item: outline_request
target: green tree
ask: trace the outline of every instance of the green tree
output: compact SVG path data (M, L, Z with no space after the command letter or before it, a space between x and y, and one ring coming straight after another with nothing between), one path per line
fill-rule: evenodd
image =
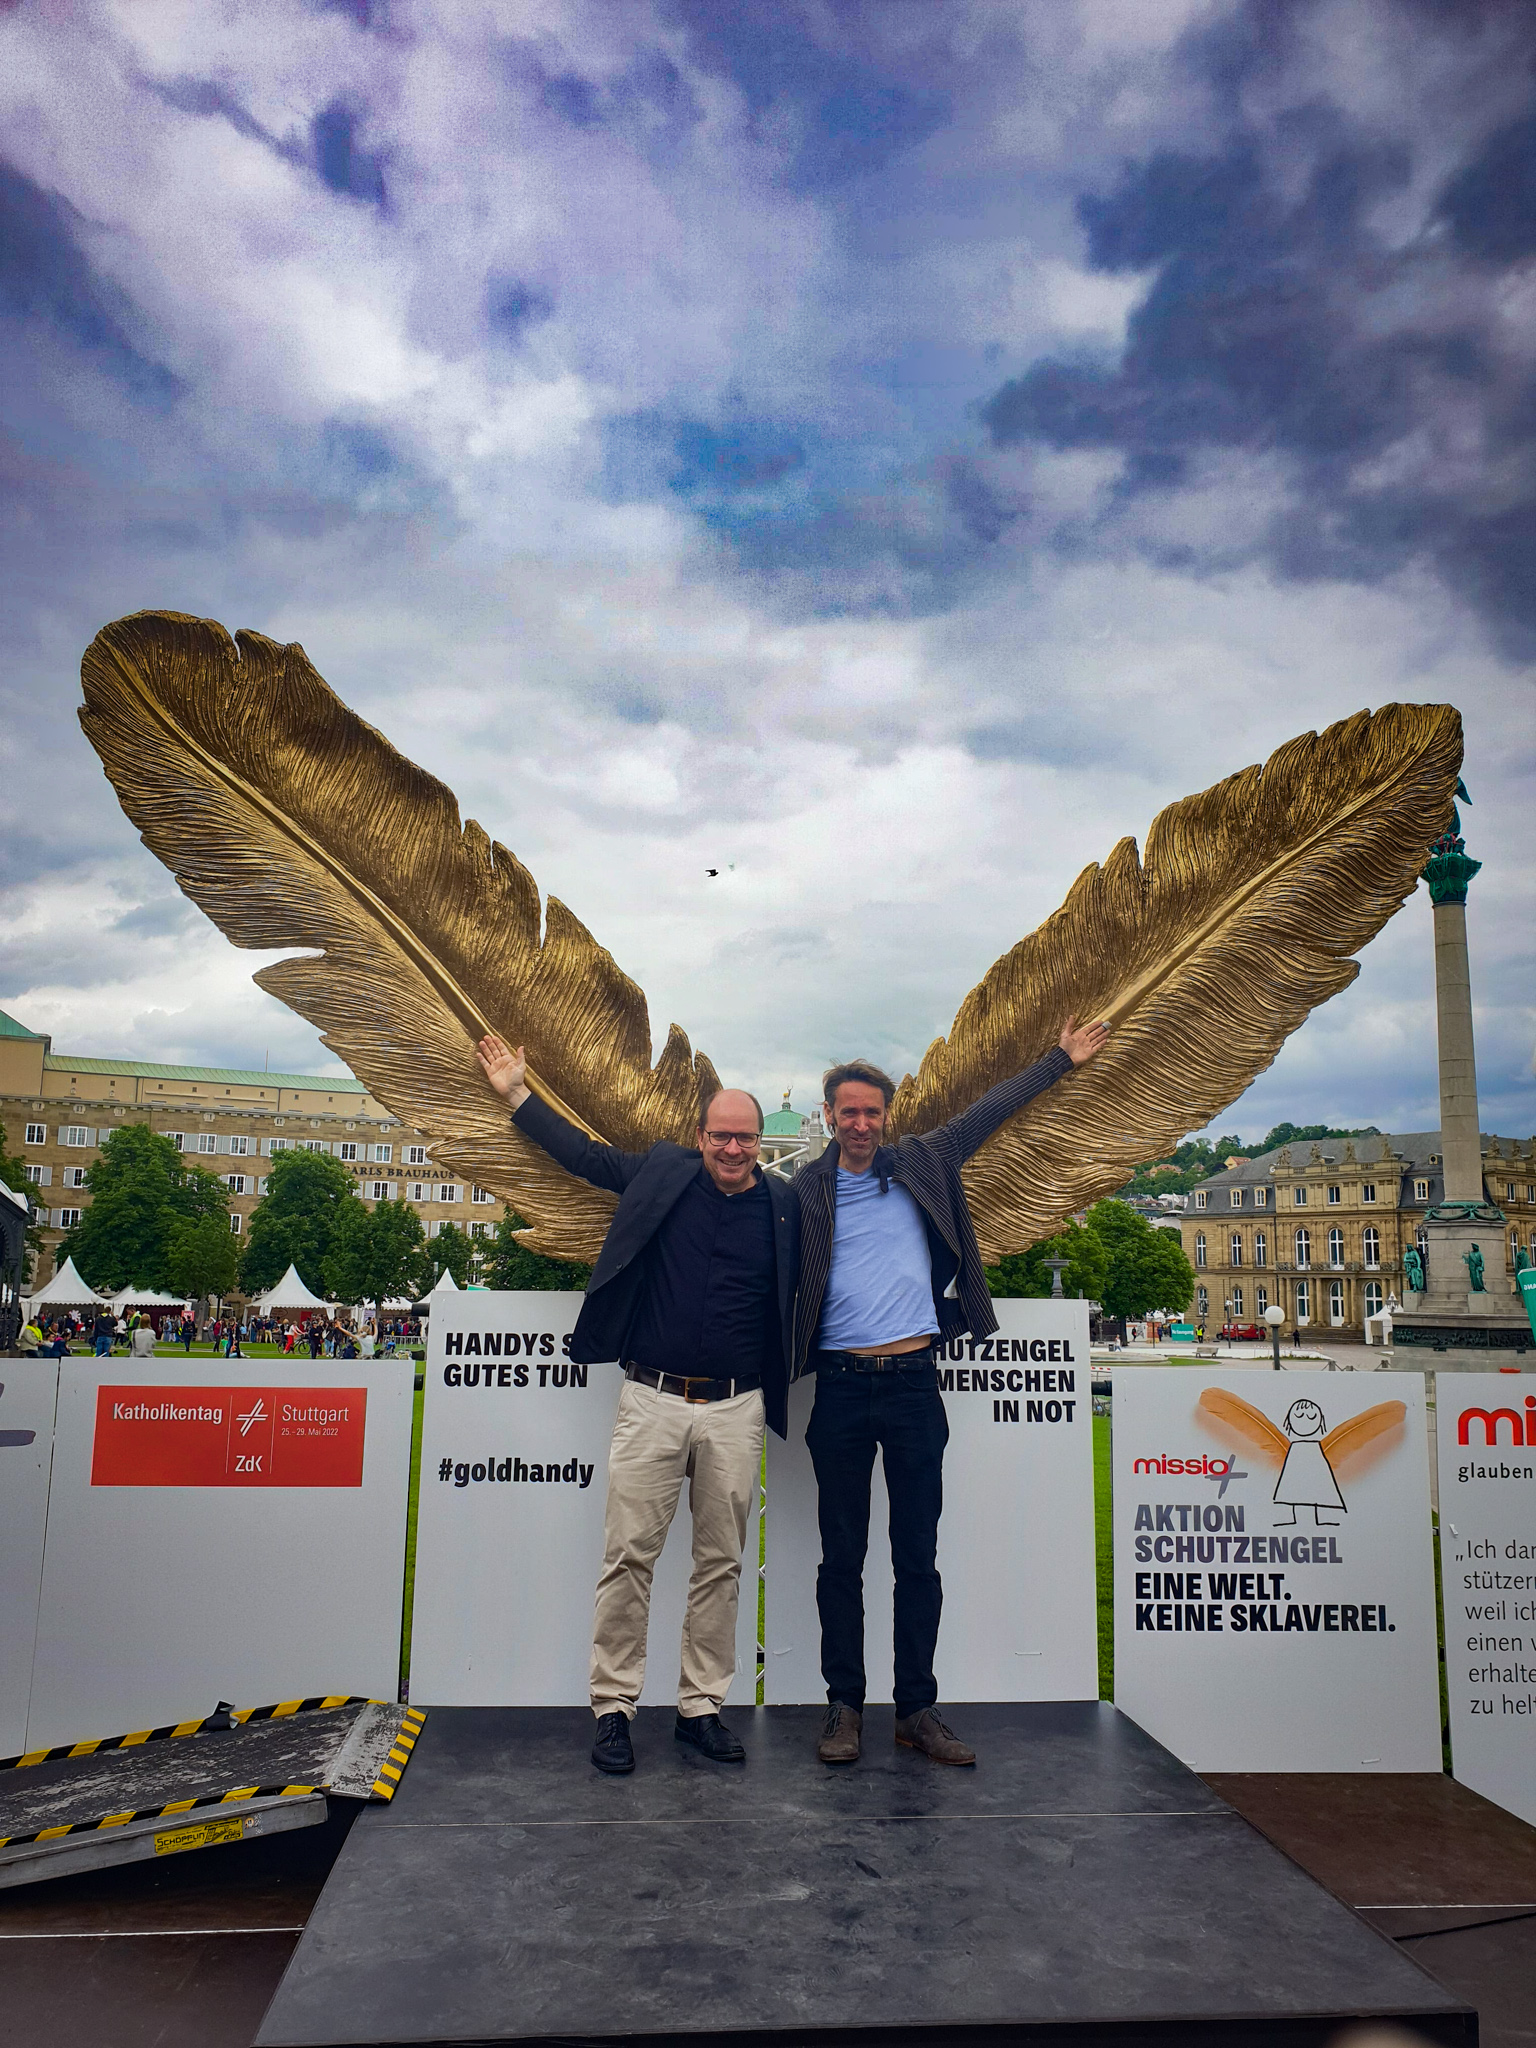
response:
M335 1298L350 1304L371 1303L379 1313L386 1298L414 1296L421 1277L424 1230L418 1213L407 1201L379 1202L371 1212L360 1202L343 1204L323 1271L326 1285Z
M492 1288L515 1291L583 1291L591 1277L592 1266L579 1262L556 1259L529 1250L519 1235L530 1227L519 1215L509 1209L502 1216L481 1265L486 1284Z
M227 1219L211 1216L196 1220L178 1219L168 1233L166 1266L169 1286L173 1290L190 1297L223 1296L235 1289L239 1270L239 1241L230 1230Z
M469 1284L475 1259L476 1245L463 1230L450 1221L426 1244L422 1268L421 1289L424 1294L435 1286L445 1270L451 1273L456 1285L461 1288Z
M1004 1257L996 1266L985 1269L990 1293L1001 1298L1040 1298L1052 1295L1052 1274L1044 1261L1063 1256L1070 1262L1060 1277L1064 1295L1101 1301L1108 1274L1108 1262L1104 1247L1093 1230L1070 1223L1064 1231L1031 1245L1025 1252Z
M123 1124L109 1136L85 1178L92 1202L58 1248L58 1264L72 1256L84 1280L105 1293L129 1285L161 1289L169 1282L168 1257L171 1233L178 1224L217 1218L228 1233L229 1190L218 1176L195 1165L186 1165L171 1138L154 1132L145 1123Z
M35 1218L38 1208L31 1187L26 1178L24 1160L7 1154L5 1126L0 1123L0 1181L26 1200L31 1215ZM22 1278L23 1290L31 1283L41 1245L41 1234L35 1224L26 1231Z
M1185 1309L1193 1297L1195 1275L1176 1233L1156 1228L1123 1201L1110 1199L1095 1204L1088 1212L1088 1224L1105 1248L1108 1259L1108 1274L1104 1293L1100 1297L1107 1315L1140 1318L1157 1309Z
M1349 1130L1339 1129L1322 1125L1297 1126L1287 1121L1273 1127L1259 1146L1252 1148L1255 1154L1269 1151L1291 1143L1382 1135L1376 1127L1372 1126Z
M325 1271L342 1218L363 1207L355 1192L353 1178L342 1163L328 1154L293 1148L272 1157L265 1194L253 1212L246 1247L240 1263L241 1281L251 1295L277 1283L291 1263L309 1288L318 1294L326 1287Z

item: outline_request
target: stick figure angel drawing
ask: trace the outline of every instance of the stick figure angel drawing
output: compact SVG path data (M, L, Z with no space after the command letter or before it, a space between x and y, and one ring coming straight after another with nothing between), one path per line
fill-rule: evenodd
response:
M1320 1404L1305 1396L1292 1401L1281 1428L1247 1401L1225 1389L1211 1387L1201 1393L1199 1405L1205 1417L1237 1435L1264 1456L1281 1464L1273 1498L1277 1506L1291 1509L1288 1518L1276 1521L1275 1527L1297 1526L1299 1509L1311 1508L1316 1527L1338 1526L1336 1515L1348 1511L1338 1483L1338 1473L1348 1461L1404 1424L1407 1406L1399 1399L1378 1404L1328 1430Z

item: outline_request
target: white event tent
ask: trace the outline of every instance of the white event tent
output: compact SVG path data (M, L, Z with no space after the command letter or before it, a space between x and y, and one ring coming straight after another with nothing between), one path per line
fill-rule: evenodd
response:
M329 1313L333 1305L314 1294L298 1274L295 1265L291 1264L286 1272L275 1285L258 1296L256 1306L261 1315L268 1315L280 1311L299 1312L318 1311Z
M454 1280L450 1269L445 1267L434 1286L422 1299L418 1313L429 1314L432 1300L436 1296L454 1294L461 1291Z
M38 1308L59 1307L109 1306L107 1299L88 1286L79 1275L72 1258L67 1258L64 1264L45 1285L30 1297L29 1312L34 1313Z
M142 1309L175 1306L179 1308L186 1306L186 1297L165 1291L146 1288L134 1288L130 1286L122 1289L111 1297L111 1306L115 1314L124 1314L129 1308Z

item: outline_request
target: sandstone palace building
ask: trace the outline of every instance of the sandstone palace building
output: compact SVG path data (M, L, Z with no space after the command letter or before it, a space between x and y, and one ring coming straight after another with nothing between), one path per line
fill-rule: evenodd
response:
M273 1153L292 1146L327 1152L347 1166L365 1203L405 1198L418 1208L429 1237L450 1220L473 1236L491 1235L506 1206L497 1197L432 1164L420 1136L402 1126L356 1079L181 1066L55 1054L49 1040L0 1011L0 1118L10 1155L22 1159L44 1245L33 1279L40 1284L53 1274L55 1248L89 1200L85 1174L114 1128L135 1121L174 1138L184 1155L223 1177L230 1188L230 1228L242 1236L263 1189Z
M1403 1253L1410 1245L1426 1246L1425 1214L1444 1197L1439 1133L1427 1133L1299 1143L1234 1163L1196 1188L1180 1220L1183 1247L1196 1274L1195 1317L1213 1322L1257 1320L1271 1304L1283 1307L1289 1323L1361 1333L1364 1318L1379 1313L1389 1295L1404 1301ZM1536 1143L1484 1136L1481 1141L1485 1194L1505 1213L1506 1225L1491 1227L1484 1255L1492 1263L1500 1236L1506 1268L1513 1271L1516 1250L1530 1252L1536 1220Z

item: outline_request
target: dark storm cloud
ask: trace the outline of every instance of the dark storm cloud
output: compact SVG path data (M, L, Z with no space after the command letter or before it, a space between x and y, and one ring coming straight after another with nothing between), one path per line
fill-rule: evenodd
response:
M493 332L505 340L521 342L528 330L552 316L555 301L544 289L519 278L493 277L487 284L486 306L488 323Z
M952 118L951 94L918 75L931 52L907 53L901 65L878 56L883 31L914 19L911 8L866 4L866 0L837 0L829 9L785 4L785 0L749 0L724 8L714 0L666 0L661 13L687 32L690 55L703 69L728 79L741 91L755 122L784 107L803 117L799 137L784 166L785 182L794 190L815 193L883 170L897 157L923 143Z
M119 291L97 273L77 240L78 218L67 204L39 187L8 164L0 160L0 313L20 322L39 323L68 340L145 404L158 408L172 403L182 390L181 382L169 369L147 356L130 337L128 329L138 323L135 309Z
M1103 273L1154 272L1117 362L1046 356L997 390L981 412L995 446L1114 451L1124 463L1108 524L1129 513L1149 552L1172 560L1159 527L1199 460L1215 453L1283 461L1293 496L1246 545L1286 577L1376 581L1412 563L1427 562L1479 609L1511 656L1536 650L1536 388L1529 334L1502 326L1495 297L1508 272L1536 249L1536 107L1471 144L1407 239L1382 228L1411 188L1416 137L1369 134L1312 94L1264 126L1237 127L1218 152L1159 151L1127 166L1109 191L1082 194L1076 207L1091 267ZM1228 36L1191 46L1200 60L1237 72L1262 60ZM1183 543L1176 557L1199 568L1199 551Z
M336 99L312 119L311 130L315 166L324 183L334 192L383 208L387 198L384 176L384 152L366 150L358 144L359 113L344 102Z
M703 119L703 111L692 88L677 65L659 47L645 46L636 51L625 65L600 77L589 75L572 62L530 39L510 39L503 47L503 66L510 80L540 110L562 126L584 131L607 131L641 145L652 157L672 153Z
M1483 150L1450 181L1443 195L1442 211L1459 247L1474 257L1497 264L1513 263L1536 252L1536 111L1532 112L1492 134Z

